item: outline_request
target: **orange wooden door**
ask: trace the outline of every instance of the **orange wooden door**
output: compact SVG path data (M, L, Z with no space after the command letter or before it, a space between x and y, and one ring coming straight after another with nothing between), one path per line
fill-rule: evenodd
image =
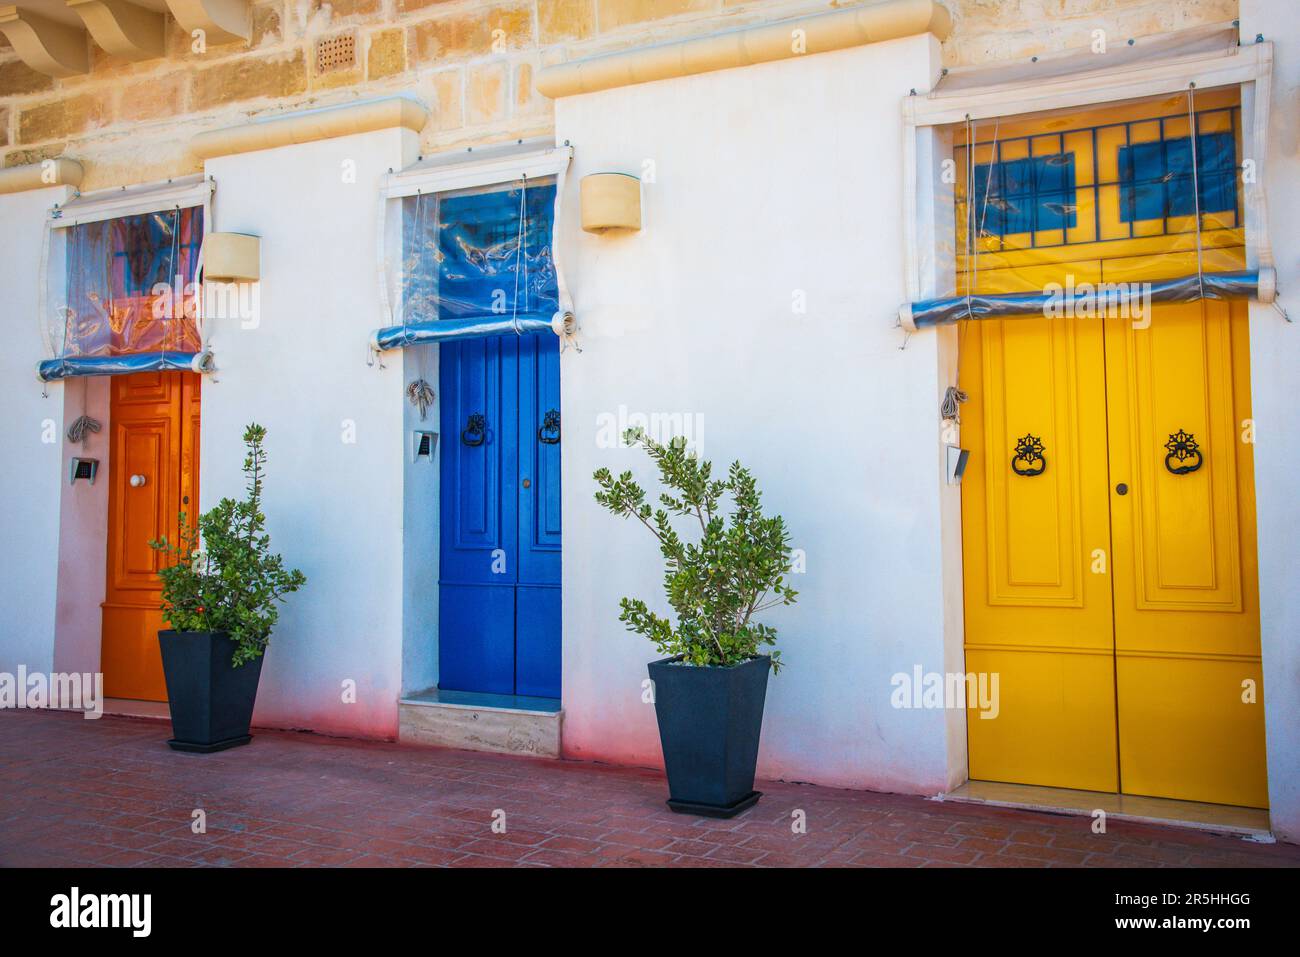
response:
M185 511L192 521L197 512L200 402L200 377L190 372L151 372L115 377L111 388L108 541L106 568L106 598L103 605L101 665L107 697L163 701L167 698L156 632L165 626L161 616L161 584L157 575L162 556L150 548L147 542L165 535L175 542L179 529L178 513Z

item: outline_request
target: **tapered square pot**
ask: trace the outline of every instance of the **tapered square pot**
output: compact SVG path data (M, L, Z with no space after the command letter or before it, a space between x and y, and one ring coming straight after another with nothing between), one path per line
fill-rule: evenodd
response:
M701 667L682 664L677 657L648 664L649 675L654 683L655 707L670 792L669 807L674 811L713 817L731 817L753 805L761 795L753 787L770 661L765 655L728 667Z
M174 735L168 743L175 750L206 753L246 744L252 739L249 730L263 659L262 655L235 668L231 663L237 645L226 633L161 630L159 638Z

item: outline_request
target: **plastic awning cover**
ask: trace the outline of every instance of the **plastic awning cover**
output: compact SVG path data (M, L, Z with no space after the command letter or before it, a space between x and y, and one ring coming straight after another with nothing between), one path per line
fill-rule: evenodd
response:
M1041 54L1028 61L947 69L935 85L931 98L962 94L971 90L984 90L1005 85L1084 75L1103 70L1112 73L1143 66L1154 61L1200 54L1225 53L1238 47L1239 31L1234 25L1212 24L1137 38L1130 43L1126 37L1110 36L1100 57L1095 38L1090 45L1057 53Z
M1271 297L1275 286L1272 270L1260 266L1248 272L1240 167L1243 136L1239 89L1225 87L1102 105L1044 116L1010 116L950 126L952 158L945 168L952 180L935 180L935 195L952 197L952 227L936 226L931 249L920 253L956 266L946 295L904 304L899 323L908 330L973 320L1034 316L1104 316L1113 308L1138 318L1147 304Z
M535 334L552 331L552 315L530 314L521 314L513 317L498 317L435 321L380 329L371 337L374 347L382 351L417 344L474 338L484 338L497 336Z
M52 357L39 365L40 378L47 380L74 375L120 374L154 369L177 368L181 356L191 357L201 349L197 287L194 281L203 228L203 207L196 206L79 223L54 231L51 241L45 323Z
M1065 315L1103 316L1108 308L1123 310L1127 316L1153 303L1184 303L1203 298L1227 300L1256 298L1259 288L1259 274L1255 270L1229 273L1209 273L1147 283L1081 284L1077 287L1044 292L1004 294L975 294L920 301L903 307L910 310L911 327L918 329L947 325L965 319L991 319L1015 317Z
M44 381L52 381L74 376L121 375L149 371L192 371L195 352L160 352L115 356L66 357L41 361L38 368L38 375Z
M550 331L552 318L559 307L558 283L552 256L552 230L556 189L554 181L522 183L451 193L402 197L401 323L379 329L372 336L372 346L381 350L432 342L512 334L530 334Z

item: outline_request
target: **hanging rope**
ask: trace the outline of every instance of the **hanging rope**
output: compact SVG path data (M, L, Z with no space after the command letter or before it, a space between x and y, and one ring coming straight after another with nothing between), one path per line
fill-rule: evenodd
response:
M1189 131L1191 146L1193 188L1196 225L1196 242L1198 285L1200 296L1204 300L1202 229L1199 193L1197 127L1195 114L1194 99L1195 83L1190 83L1188 91Z
M959 422L959 404L968 401L968 395L955 385L947 386L941 405L941 419Z
M96 420L87 415L83 414L71 424L66 433L69 442L85 443L88 432L99 433L102 425Z
M428 408L432 405L436 397L434 391L423 378L412 381L408 386L406 392L410 402L418 407L421 421L425 421Z
M423 273L421 269L425 242L424 230L422 220L422 192L417 191L416 196L413 232L414 232L413 241L416 251L416 262L412 271ZM402 298L402 314L403 340L405 340L408 323L407 317L408 313L407 295L403 289Z
M179 225L180 207L175 206L173 213L168 269L164 278L171 290L169 294L170 308L164 310L162 319L163 327L160 350L160 359L163 359L168 345L168 333L173 328L171 324L175 317L178 305L173 296L177 286L176 279L176 263L179 247ZM183 297L179 307L183 316L184 306ZM182 284L182 298L184 293Z
M969 287L974 288L978 283L978 247L984 231L987 214L989 196L993 177L999 165L998 140L1000 128L1000 116L995 122L995 129L991 145L991 156L978 227L975 231L975 244L972 268L972 280ZM974 144L970 149L972 160L972 169L974 169ZM968 316L970 312L969 295L968 297Z
M527 267L524 247L526 236L526 226L527 216L526 203L527 177L525 173L521 183L521 202L518 220L517 239L517 258L515 274L512 321L516 335L522 336L518 321L519 290L520 274L523 273L525 298L528 294L527 275Z
M974 126L968 113L965 118L967 171L966 182L967 213L966 218L966 252L968 261L974 253L974 169ZM966 273L966 295L967 319L972 318L971 307L971 298L973 290L972 272L968 262Z

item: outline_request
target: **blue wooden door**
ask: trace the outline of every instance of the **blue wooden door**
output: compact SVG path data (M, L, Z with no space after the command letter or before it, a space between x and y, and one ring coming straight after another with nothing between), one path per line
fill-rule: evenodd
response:
M440 345L441 459L440 689L560 697L560 502L559 355L554 336L503 336ZM516 276L520 193L512 189L439 199L439 318L459 318L488 312L493 303L512 311L517 297L520 312L553 309L553 270L549 270L550 212L555 187L529 189L525 246L527 275Z

